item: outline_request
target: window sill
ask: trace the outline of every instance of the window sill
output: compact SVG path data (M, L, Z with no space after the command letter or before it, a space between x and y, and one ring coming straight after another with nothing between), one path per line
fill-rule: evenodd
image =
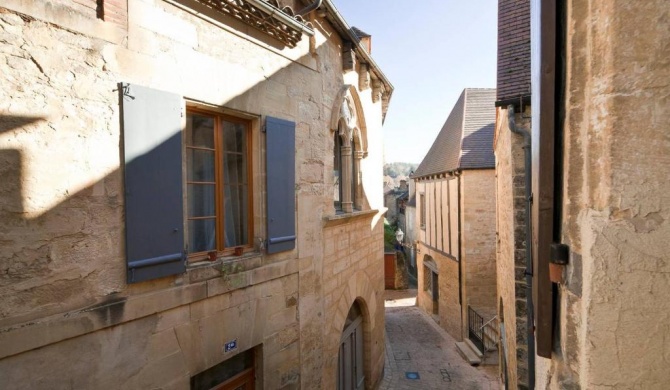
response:
M360 219L371 218L380 211L376 209L370 209L372 210L358 211L354 211L350 213L340 213L333 215L325 216L323 219L325 227L335 226L347 223L351 221Z
M235 274L255 269L262 266L262 253L254 251L245 253L239 256L229 255L222 255L213 261L197 261L189 262L187 266L187 272L191 283L228 275Z

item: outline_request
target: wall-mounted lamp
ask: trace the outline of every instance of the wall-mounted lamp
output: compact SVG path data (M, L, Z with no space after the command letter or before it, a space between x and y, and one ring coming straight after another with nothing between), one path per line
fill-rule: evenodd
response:
M402 242L404 237L404 233L399 227L395 235L396 239L398 242L398 243L402 245Z

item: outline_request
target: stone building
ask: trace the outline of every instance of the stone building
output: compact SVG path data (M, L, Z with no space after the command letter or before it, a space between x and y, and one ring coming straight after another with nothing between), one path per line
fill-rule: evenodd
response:
M496 307L494 157L492 148L495 117L495 89L468 88L464 90L426 156L412 176L415 181L418 241L417 252L418 305L433 316L445 330L458 340L468 339L468 308L474 309L485 321L494 317Z
M670 140L667 125L670 121L670 87L667 81L670 74L670 32L667 21L670 16L670 7L666 1L650 1L642 3L532 0L530 17L532 110L520 101L514 105L516 123L507 121L501 114L511 118L511 108L500 108L496 145L498 188L499 259L506 261L500 295L503 301L504 322L508 338L510 322L516 314L518 342L523 313L514 313L510 306L524 287L511 292L513 265L519 261L514 252L524 248L517 237L524 235L516 215L523 206L520 196L523 137L510 133L509 123L518 129L528 129L531 115L532 191L531 225L533 335L535 354L529 353L528 368L536 389L665 389L670 378L666 362L670 349L669 304L670 284L668 278L670 223L670 159ZM517 374L516 386L524 387L520 361L514 369L508 360L508 379Z
M500 323L501 343L499 365L503 380L510 389L523 389L532 388L535 372L528 372L528 361L534 361L532 332L529 338L527 323L529 312L527 284L527 257L526 246L527 194L525 190L525 145L529 148L531 104L530 95L530 0L498 0L498 39L496 117L494 148L496 159L496 202L497 206L496 231L497 238L496 255L498 302L498 318ZM516 135L510 128L510 122L516 131Z
M384 358L383 263L382 124L393 87L369 55L369 37L362 43L329 0L315 2L240 0L231 3L206 0L5 0L0 7L0 261L0 378L3 388L161 389L208 389L226 382L223 388L290 389L372 388L381 376Z

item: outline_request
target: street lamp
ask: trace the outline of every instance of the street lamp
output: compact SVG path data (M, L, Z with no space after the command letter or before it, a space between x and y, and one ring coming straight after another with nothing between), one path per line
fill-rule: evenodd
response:
M398 241L398 245L396 246L396 250L401 250L403 246L402 242L402 238L405 237L405 233L403 233L403 231L398 228L395 233L395 239Z
M404 233L399 227L398 230L396 232L395 236L398 243L402 245L403 237L404 237Z

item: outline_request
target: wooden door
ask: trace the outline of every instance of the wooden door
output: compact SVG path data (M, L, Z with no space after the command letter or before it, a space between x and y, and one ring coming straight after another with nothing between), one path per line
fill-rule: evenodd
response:
M394 253L384 253L384 264L385 286L386 289L394 289L395 287L396 262L396 257Z

